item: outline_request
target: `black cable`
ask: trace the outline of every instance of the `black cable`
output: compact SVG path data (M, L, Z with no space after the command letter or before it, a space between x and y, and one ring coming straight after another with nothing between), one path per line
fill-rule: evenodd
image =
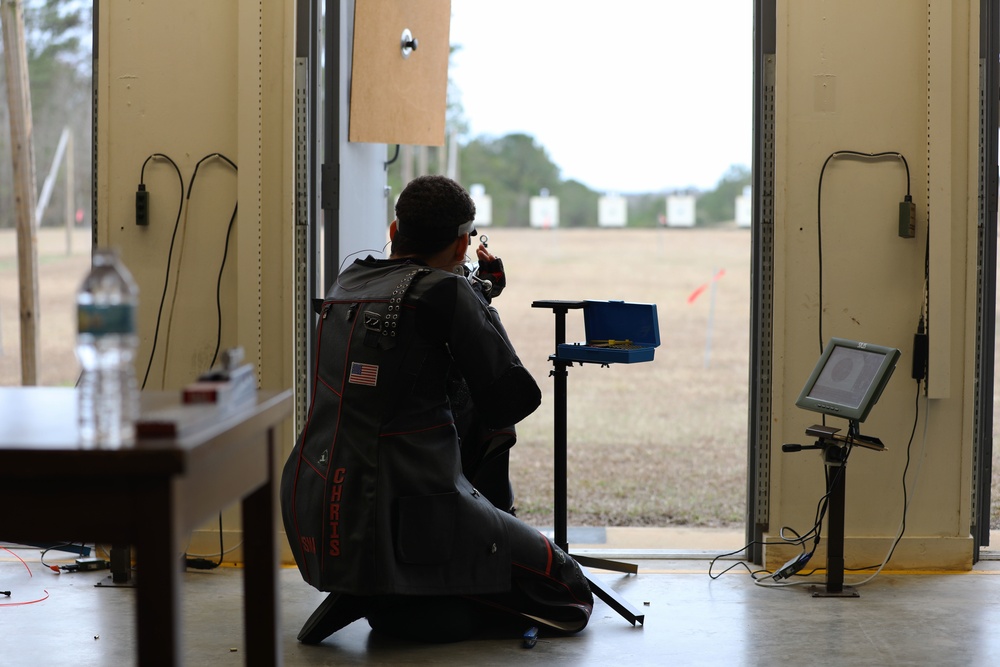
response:
M858 571L876 569L889 562L906 529L906 519L908 506L909 502L906 481L906 477L911 461L911 450L919 418L919 402L921 385L921 381L916 381L917 388L915 402L915 413L913 425L906 450L906 460L902 474L903 508L900 530L887 556L882 563L858 568L845 568L846 571Z
M215 365L221 345L222 312L221 303L221 282L228 255L228 247L238 208L238 201L234 208L227 227L223 256L217 279L216 294L217 328L216 343L212 359L209 365L209 369ZM224 556L223 531L223 521L222 516L220 512L218 516L219 532L219 563L212 563L206 559L192 559L185 557L187 566L199 569L210 569L221 566ZM199 169L203 162L215 158L223 160L238 173L238 168L236 163L221 153L215 152L202 157L195 165L187 190L187 199L190 199L193 188Z
M893 158L901 160L906 170L906 197L908 201L911 196L909 164L901 153L894 151L888 151L876 153L870 153L848 150L842 150L831 153L825 160L821 169L818 184L817 200L818 276L818 294L819 304L818 327L820 353L824 350L823 327L823 264L821 214L822 185L825 170L829 162L834 158L847 157L853 157L865 159L874 159Z
M222 513L220 512L218 516L219 530L219 551L220 549L219 557L219 561L216 566L221 566L225 554L223 539L223 522Z
M227 230L224 247L224 252L217 279L216 294L217 324L217 333L215 349L209 368L214 367L221 345L222 310L221 307L221 284L228 253L229 242L231 233L237 213L238 204L234 206Z
M59 566L47 564L44 559L47 553L52 550L61 550L66 547L71 547L76 543L72 542L66 542L47 547L41 553L39 559L42 566L54 572L59 573L61 570L74 571L78 569L78 567L74 565L70 566ZM81 547L83 547L83 543L81 543Z
M192 189L198 170L202 163L210 159L215 158L221 159L230 165L234 171L238 171L237 165L230 159L221 153L215 152L207 155L198 160L193 171L192 176L189 182L187 198L190 199Z
M866 153L858 151L836 151L828 156L824 162L819 177L817 199L818 274L818 294L819 304L818 327L820 353L824 349L823 328L823 286L821 206L823 175L828 164L833 158L850 157L869 159L895 158L902 161L906 172L906 201L911 201L911 182L908 162L901 153L893 151L874 153ZM919 415L919 398L921 382L918 379L914 422L907 448L907 456L902 479L904 507L901 529L884 563L890 559L905 530L907 500L906 476L910 463L911 449ZM925 248L924 279L925 286L920 310L924 311L928 294L926 286L929 272L929 231L928 231ZM845 570L866 570L879 565L860 568L845 568ZM924 322L923 311L920 322Z
M751 570L747 564L742 560L736 562L717 574L712 573L713 566L719 559L742 553L750 547L759 543L757 540L740 549L726 553L718 555L711 560L709 567L709 577L714 580L720 577L736 567L741 566L747 570L751 577L755 578L755 574L763 570Z
M176 236L178 230L185 197L183 179L179 167L169 156L159 153L153 153L143 163L140 175L140 186L144 185L144 173L146 166L151 159L158 158L165 159L175 168L180 184L180 192L179 205L169 247L163 288L159 305L152 345L147 366L142 383L141 388L145 389L156 349L162 313L169 282L170 269Z
M228 255L228 247L238 208L238 201L232 213L227 229L223 256L217 279L216 292L217 327L216 345L209 367L213 367L217 359L221 345L222 312L221 303L221 283ZM235 162L218 152L206 155L197 162L189 182L187 198L190 198L198 171L202 163L210 159L217 158L224 161L238 173L238 168Z
M400 145L396 144L394 153L393 157L384 163L384 170L387 170L390 165L391 165L398 159L400 151Z
M817 214L819 302L819 320L818 329L821 354L824 347L823 332L823 282L822 253L821 204L823 175L828 164L833 158L844 157L854 157L867 159L895 158L902 161L906 172L906 201L911 201L911 183L909 166L904 156L900 152L890 151L875 153L867 153L856 151L836 151L828 156L821 169L818 186L817 205ZM906 476L910 463L912 445L919 417L919 400L921 381L918 379L914 421L907 447L905 464L902 478L903 498L904 506L900 532L893 544L884 563L888 562L905 531L906 523L906 511L908 504L908 494L906 486ZM923 324L927 298L927 284L929 272L929 230L925 246L924 277L924 290L921 307L921 322ZM859 568L844 568L850 571L865 570L880 566L876 565Z
M210 560L204 557L190 557L186 551L184 555L185 561L185 566L189 568L206 570L220 567L223 562L225 553L223 539L223 519L221 511L218 516L219 536L219 559L217 563Z
M806 552L805 543L813 538L813 543L810 558L820 544L822 523L829 505L829 498L837 478L830 479L828 466L824 465L825 476L827 491L817 502L812 529L801 535L790 527L782 527L779 532L780 541L753 541L742 548L734 551L718 555L711 560L708 573L711 579L716 579L739 565L743 565L754 580L757 581L756 574L765 573L771 574L768 570L764 569L754 571L741 561L730 566L721 572L713 575L713 568L719 559L734 555L743 552L756 545L766 546L785 545L797 545L802 546L802 552ZM839 476L845 468L852 448L852 444L849 438L847 445L847 450L837 472ZM785 538L786 533L794 534L794 539Z
M168 252L167 264L151 349L141 388L145 388L155 354L165 298L168 290L170 270L176 237L178 231L185 200L189 200L199 168L204 161L214 158L222 159L236 171L239 171L237 165L225 155L216 152L206 155L197 162L188 185L186 195L182 175L175 161L165 154L155 153L147 157L140 170L140 187L144 186L144 175L147 164L154 158L165 159L173 166L178 176L180 187L179 205ZM221 309L221 281L228 253L228 244L238 208L235 207L226 232L226 244L217 281L216 296L217 318L217 336L215 350L210 367L215 365L221 343L222 314ZM223 558L223 535L222 516L220 512L219 518L220 556L218 565L209 562L212 568L221 565ZM197 561L204 559L187 559L188 565L192 567L206 567Z

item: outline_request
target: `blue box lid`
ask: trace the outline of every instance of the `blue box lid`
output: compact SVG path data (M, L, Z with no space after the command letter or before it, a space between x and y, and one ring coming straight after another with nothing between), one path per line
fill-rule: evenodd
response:
M646 303L633 303L615 300L607 301L586 300L583 305L585 330L588 345L595 341L620 340L629 340L637 344L650 347L657 347L660 343L656 304Z

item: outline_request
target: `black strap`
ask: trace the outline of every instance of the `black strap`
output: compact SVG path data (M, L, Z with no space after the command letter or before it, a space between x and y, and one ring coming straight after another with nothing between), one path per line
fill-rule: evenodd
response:
M430 272L430 268L418 267L408 272L390 294L387 305L384 309L371 309L364 311L364 326L366 327L365 344L370 347L380 347L384 349L390 349L395 346L402 304L406 294L414 280Z

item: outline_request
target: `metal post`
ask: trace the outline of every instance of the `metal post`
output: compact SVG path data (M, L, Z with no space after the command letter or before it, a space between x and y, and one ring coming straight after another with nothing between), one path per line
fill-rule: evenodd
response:
M827 534L827 580L825 588L813 587L812 597L836 597L855 598L860 596L856 589L844 585L844 562L846 479L846 449L834 443L820 441L824 446L824 461L827 471L828 514L829 520Z
M75 200L75 177L74 154L74 143L73 134L70 133L67 140L65 158L66 181L65 208L66 238L66 256L72 256L72 235L75 224L75 213L76 209Z
M828 555L827 560L827 593L839 593L843 592L844 570L844 546L846 483L846 466L835 462L828 462L830 478L829 501L830 505L827 546Z
M568 492L567 443L567 392L568 362L553 358L553 368L551 372L554 382L554 446L553 450L554 462L554 541L563 551L568 551L568 540L567 517L568 512L567 497ZM566 311L556 311L556 337L557 345L565 342L565 319Z

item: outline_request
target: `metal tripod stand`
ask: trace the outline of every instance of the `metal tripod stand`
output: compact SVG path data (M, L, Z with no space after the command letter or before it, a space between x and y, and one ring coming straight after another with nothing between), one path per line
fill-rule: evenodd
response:
M567 535L567 385L568 369L574 362L552 354L549 358L554 367L550 373L554 381L554 543L569 554ZM594 593L633 625L644 622L644 615L600 581L588 575L587 579ZM566 315L569 309L584 308L584 301L548 301L533 301L532 308L550 308L555 316L555 350L566 341ZM631 574L638 573L638 565L578 555L570 554L580 565Z
M854 587L844 586L844 543L847 457L851 446L857 445L878 451L884 451L885 447L879 439L859 434L859 422L851 419L847 436L837 435L840 429L819 425L814 425L806 429L806 434L817 438L814 445L786 444L782 445L783 452L795 452L805 450L822 450L824 463L827 469L826 480L829 519L827 535L827 580L825 588L813 587L813 597L861 597Z

